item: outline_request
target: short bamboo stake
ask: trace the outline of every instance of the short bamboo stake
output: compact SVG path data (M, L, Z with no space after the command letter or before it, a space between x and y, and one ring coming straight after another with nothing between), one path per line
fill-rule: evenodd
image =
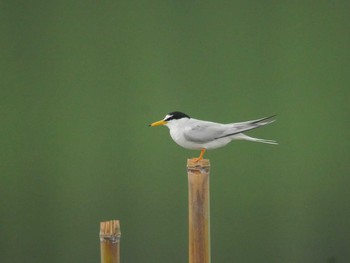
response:
M210 219L209 184L209 180L210 164L209 160L205 159L195 162L191 159L188 159L187 164L188 181L189 191L189 263L210 263Z
M120 261L120 236L121 236L119 220L110 220L112 221L100 222L100 241L101 259L101 263L119 263Z

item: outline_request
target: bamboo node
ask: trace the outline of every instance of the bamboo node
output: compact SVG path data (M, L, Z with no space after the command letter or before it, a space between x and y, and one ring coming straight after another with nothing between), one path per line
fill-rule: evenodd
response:
M189 172L193 173L197 171L198 171L203 174L205 174L209 172L209 168L197 167L193 167L191 168L187 168L187 172Z
M101 242L105 242L118 243L120 240L121 235L115 236L104 236L100 235L100 240Z

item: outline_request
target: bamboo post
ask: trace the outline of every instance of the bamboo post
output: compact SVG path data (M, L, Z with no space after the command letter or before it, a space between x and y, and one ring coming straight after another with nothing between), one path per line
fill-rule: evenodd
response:
M119 220L110 220L112 221L100 222L100 241L101 259L101 263L119 263L120 261L120 236L121 236Z
M210 263L210 225L209 180L210 164L209 160L205 159L195 162L191 159L188 159L187 164L188 181L189 191L189 263Z

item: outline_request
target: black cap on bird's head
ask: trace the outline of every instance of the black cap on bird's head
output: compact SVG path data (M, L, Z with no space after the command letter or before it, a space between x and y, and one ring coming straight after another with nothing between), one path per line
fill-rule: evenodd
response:
M153 123L148 126L156 126L165 125L169 122L168 121L174 120L178 120L184 118L190 118L189 116L184 113L178 111L174 111L166 115L164 119Z
M172 120L176 119L174 120L185 118L190 118L189 116L184 113L177 111L173 111L175 112L172 112L166 115L167 116L163 119L166 121Z

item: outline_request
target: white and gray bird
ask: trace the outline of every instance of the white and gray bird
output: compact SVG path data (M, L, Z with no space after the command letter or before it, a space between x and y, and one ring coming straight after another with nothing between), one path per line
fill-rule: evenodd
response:
M197 162L202 159L204 154L207 149L214 149L222 147L226 145L233 140L245 140L270 144L277 144L277 141L261 139L250 137L242 133L269 124L275 121L275 115L255 120L236 123L224 124L200 120L192 118L181 112L175 111L166 115L164 119L150 124L149 126L159 126L164 125L169 128L172 139L179 145L187 149L196 150L201 150L200 156L194 160Z

